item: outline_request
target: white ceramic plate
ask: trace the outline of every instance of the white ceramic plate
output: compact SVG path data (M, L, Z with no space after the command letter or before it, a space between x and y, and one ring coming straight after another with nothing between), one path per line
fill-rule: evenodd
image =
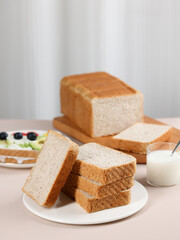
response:
M29 163L25 164L19 163L6 163L0 162L0 166L10 168L31 168L33 167L35 163ZM26 133L31 132L35 132L39 134L40 135L42 135L46 133L48 131L40 130L15 130L13 131L9 131L6 133L11 134L17 132L22 132ZM31 158L25 158L23 159L22 157L22 160L26 160ZM22 150L24 150L23 148ZM11 157L10 155L9 157Z
M148 195L146 190L139 182L135 181L135 183L132 189L132 196L131 203L128 205L114 208L100 211L93 213L86 213L86 211L76 203L65 195L61 193L55 204L52 208L45 208L39 205L33 200L25 194L23 196L23 202L25 206L29 211L38 216L47 220L62 223L68 224L83 225L98 224L110 222L125 218L134 214L144 207L148 199Z

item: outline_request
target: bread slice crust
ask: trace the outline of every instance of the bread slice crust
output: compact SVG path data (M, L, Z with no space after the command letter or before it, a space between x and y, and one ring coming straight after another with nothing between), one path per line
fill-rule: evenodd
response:
M102 210L111 208L125 205L129 204L131 200L131 189L126 190L119 193L102 198L98 199L91 196L89 197L82 191L76 188L63 188L62 191L68 196L76 201L81 207L85 209L86 212L91 213L96 212Z
M128 189L132 187L134 183L134 179L133 177L129 177L121 179L111 183L104 185L88 179L80 175L75 174L71 172L64 186L67 187L72 187L77 188L83 191L84 191L98 199L101 198L111 195L116 194L124 190Z

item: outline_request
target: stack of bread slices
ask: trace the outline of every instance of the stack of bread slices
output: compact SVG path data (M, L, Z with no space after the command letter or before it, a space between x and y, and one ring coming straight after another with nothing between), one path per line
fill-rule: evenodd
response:
M134 182L134 177L136 166L136 159L129 155L123 153L95 143L87 143L79 148L79 153L76 160L74 164L71 172L62 190L65 194L72 198L89 213L95 212L101 210L110 208L129 204L131 199L131 188Z
M136 168L136 159L131 156L95 143L89 143L80 147L70 140L57 133L49 130L47 138L34 166L31 171L22 190L39 204L45 207L52 207L55 203L61 190L78 203L89 213L95 212L101 210L110 208L129 204L131 199L131 188L133 185L134 175Z

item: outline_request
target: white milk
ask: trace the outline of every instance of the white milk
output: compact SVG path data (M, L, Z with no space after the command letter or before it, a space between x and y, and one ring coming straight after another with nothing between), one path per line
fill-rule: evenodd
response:
M175 185L180 182L180 154L179 152L175 152L172 157L170 156L172 152L173 151L167 150L158 150L147 154L147 180L150 184L160 186L168 186Z

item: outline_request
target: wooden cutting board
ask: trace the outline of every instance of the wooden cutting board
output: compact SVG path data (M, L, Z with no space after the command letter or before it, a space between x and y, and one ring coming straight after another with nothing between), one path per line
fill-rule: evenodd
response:
M98 143L109 147L109 144L111 140L112 136L99 137L93 138L87 135L78 127L72 122L70 120L63 116L64 117L57 117L53 119L53 126L58 130L65 133L70 136L82 142L83 143L96 142ZM172 135L170 139L169 138L169 142L173 142L176 143L179 141L180 137L180 130L175 128L173 128L172 131ZM133 156L137 159L137 163L146 163L146 155L144 154L131 153L129 152L123 151ZM147 123L165 124L149 117L145 116L144 118L144 122Z

